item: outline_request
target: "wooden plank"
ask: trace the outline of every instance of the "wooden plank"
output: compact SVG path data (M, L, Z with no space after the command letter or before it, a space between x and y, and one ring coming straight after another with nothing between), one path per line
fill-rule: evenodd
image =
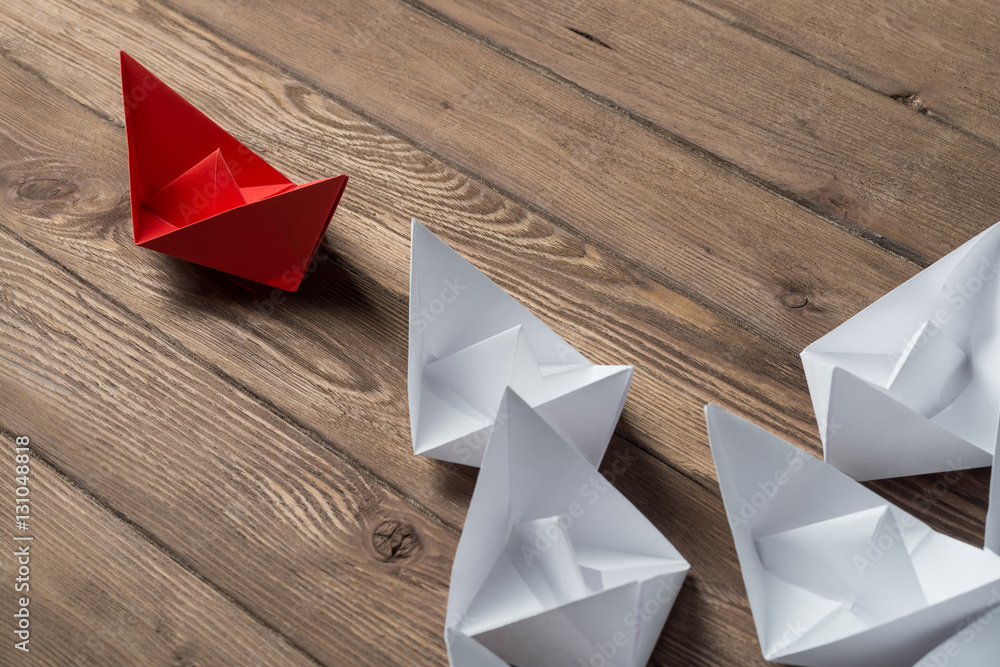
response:
M182 561L327 664L440 664L446 580L456 535L394 497L305 437L274 421L272 416L174 351L168 343L129 322L129 316L91 296L86 286L0 232L0 283L23 287L1 293L0 327L11 334L0 341L0 409L6 429L32 435L38 452L63 468L178 554ZM755 635L732 550L719 548L729 529L718 496L616 437L608 453L605 472L697 565L673 614L679 621L657 646L657 661L684 655L688 665L764 664L752 648ZM376 551L371 539L388 523L407 538L412 550L391 558Z
M706 452L700 417L693 412L701 394L718 393L713 384L725 385L736 380L727 376L735 358L761 375L761 382L774 384L761 369L771 358L763 345L765 361L756 360L758 339L738 336L738 328L682 297L661 287L630 267L593 249L563 230L552 231L553 241L538 232L552 227L546 218L529 216L506 201L490 195L482 183L440 170L438 162L420 154L411 146L349 115L339 116L340 108L293 78L280 77L246 53L224 43L211 42L209 47L195 53L185 64L200 74L221 71L206 54L225 58L221 69L232 75L247 71L250 84L269 94L273 104L287 116L303 113L310 122L290 121L286 116L262 114L256 136L298 137L292 147L303 150L293 167L301 177L311 168L321 175L313 160L338 165L331 157L343 148L340 144L315 150L310 144L337 130L344 132L344 143L354 148L348 139L358 135L354 145L366 147L341 159L372 162L374 153L392 153L388 166L368 167L363 173L383 179L369 188L376 205L367 209L368 200L359 198L353 202L354 210L346 219L341 239L336 230L332 233L343 255L337 262L325 262L304 293L308 297L275 305L275 312L253 320L250 344L230 332L248 321L240 317L258 303L239 285L234 285L214 274L133 249L130 244L123 192L122 154L114 142L121 142L120 133L90 119L89 123L71 112L82 113L47 93L32 90L30 85L41 86L38 80L17 81L18 73L5 72L4 87L25 109L17 116L13 110L3 110L4 120L16 119L19 131L7 130L13 146L4 158L4 205L17 232L66 263L87 280L90 285L74 284L85 293L96 285L113 295L115 321L137 318L153 330L152 338L176 350L175 339L183 340L184 352L197 348L198 361L189 365L198 368L198 363L231 363L234 368L250 367L253 372L239 371L242 378L254 381L240 386L245 390L273 392L275 398L290 393L285 404L291 408L284 416L296 417L306 410L312 416L336 410L346 413L321 416L322 433L329 434L341 421L366 425L355 430L345 429L349 436L344 447L352 453L365 451L366 446L376 450L369 460L386 463L375 469L394 469L394 457L408 461L405 410L402 404L402 341L405 336L405 308L400 298L405 289L405 218L389 204L380 204L388 192L400 190L404 204L428 199L426 192L449 191L456 187L487 192L481 200L460 200L478 216L470 232L463 221L470 214L458 203L422 202L422 211L436 211L438 206L446 211L446 222L441 225L451 240L458 239L472 258L492 271L491 261L501 266L493 275L517 289L533 309L542 304L555 311L564 306L550 295L566 287L567 300L581 293L578 282L584 284L586 309L563 308L568 315L555 319L555 325L575 342L600 349L604 334L589 330L595 312L618 316L614 300L597 308L589 303L597 294L606 299L621 299L616 280L635 303L626 301L626 315L635 310L644 317L642 332L660 323L673 339L660 329L642 345L632 342L632 330L626 342L611 338L619 346L635 345L643 359L656 356L649 349L665 345L698 348L686 338L700 332L714 338L709 346L720 356L723 372L708 364L703 352L694 360L681 360L662 366L665 375L696 374L707 387L697 390L699 396L682 395L681 406L691 405L691 415L664 409L662 404L642 408L639 420L648 413L665 422L663 434L680 433L683 447ZM728 536L728 529L717 498L640 451L640 462L617 482L697 566L690 584L686 587L654 661L669 664L682 655L684 664L761 664ZM87 447L100 449L95 462L74 459L76 471L110 488L111 471L121 471L121 461L102 451L110 446L131 448L129 424L98 412L111 439L87 443ZM374 378L386 386L380 388L388 398L384 404L370 398L340 404L341 394L320 392L311 384L303 388L303 378L349 369L362 378L352 386L362 385ZM159 28L171 29L170 16L146 7L137 25L123 24L121 15L105 16L95 9L96 22L73 22L92 39L97 35L112 35L95 41L120 39L114 30L124 30L148 39ZM450 496L458 510L467 497L469 478L442 467L435 467L437 485L428 490L446 505ZM81 91L101 89L100 79L84 78L75 84L67 79L80 71L64 66L41 69L42 75L76 96L80 101L91 103ZM325 625L326 636L319 638L319 631L309 631L311 641L343 643L336 620L326 617L314 620L316 599L305 597L295 613L311 616L303 623ZM38 416L54 412L53 404L62 407L63 400L50 401L48 397L31 399L18 414L23 423L38 422ZM46 427L61 438L60 449L71 449L64 438L81 416L76 415ZM65 348L51 363L95 357L93 350ZM498 249L513 247L525 257L507 264L496 258ZM250 529L231 531L217 539L243 546ZM170 457L179 443L171 439L156 445L146 456L155 461L161 446ZM402 611L375 638L380 641L410 617ZM524 286L526 268L555 286ZM59 137L59 127L72 127L82 138L75 142L68 136L56 141L44 138L50 135ZM415 637L405 662L414 663L413 654L433 645ZM75 325L47 333L58 341L77 335ZM441 598L435 590L423 608L443 614ZM241 521L259 520L258 506L238 510ZM313 559L329 557L324 543L300 558ZM232 457L242 455L228 436L220 445ZM265 600L260 603L270 617L284 603ZM72 67L92 68L98 60L81 59L78 52ZM37 374L25 376L15 389L39 384ZM292 125L267 134L277 116ZM397 576L423 582L425 575L404 570ZM262 422L273 418L274 410L253 409ZM155 386L168 398L180 390L161 383ZM756 398L743 400L764 412L768 404ZM635 449L616 439L611 448L635 453ZM414 474L409 481L415 492L424 478ZM323 465L308 466L318 476L329 474ZM779 424L783 418L777 408L767 417ZM387 283L395 294L374 282L372 275ZM114 91L114 73L109 69L105 77ZM44 359L46 354L34 349L31 359ZM725 342L736 341L725 360ZM802 399L802 385L788 392ZM224 380L233 381L237 376L225 373L222 388L228 390ZM222 497L232 493L233 486L216 492ZM247 85L242 78L236 81L236 91ZM274 446L280 451L285 444L279 436ZM179 458L183 461L189 453L182 445ZM329 326L339 319L347 321L343 327ZM668 395L684 391L668 385ZM197 471L203 459L196 457L192 465ZM378 660L380 656L366 652L366 660ZM591 283L607 284L601 291L591 287ZM370 350L358 342L373 339ZM129 346L113 345L107 349L127 350ZM626 329L621 322L615 322L612 330ZM162 504L155 509L162 514L170 508ZM422 179L410 178L423 168ZM293 626L301 625L300 616L294 616ZM378 442L393 429L387 443ZM349 422L352 414L359 414L358 422ZM257 394L265 405L274 402ZM252 468L260 462L254 459L246 464ZM642 289L648 293L644 301L639 299ZM339 356L331 359L331 345ZM368 608L364 606L355 612L362 615ZM499 219L503 233L495 232ZM62 380L77 390L69 378ZM149 429L161 428L159 420ZM428 183L437 183L437 189L429 188ZM182 38L173 43L187 45ZM347 362L361 357L353 366ZM297 373L301 365L308 372ZM464 482L453 487L456 478ZM729 637L729 623L735 628ZM107 390L114 396L118 388ZM354 378L347 372L340 377ZM69 48L80 47L70 41ZM86 331L78 335L89 339ZM359 566L366 576L372 574ZM682 425L670 425L674 419Z
M27 590L4 591L4 641L0 643L0 663L8 664L160 666L170 664L256 666L317 664L170 557L136 530L82 493L37 456L29 464L29 531L13 533L12 518L4 522L4 545L0 559L5 589L12 589L21 563L14 552L27 545ZM9 505L3 514L12 514L14 501L14 434L4 433L0 495ZM21 608L12 604L27 596L29 620L28 654L14 647L12 615ZM13 541L12 534L33 539Z
M623 12L618 2L423 0L441 19L518 56L632 117L651 124L733 166L747 176L883 246L923 264L941 257L1000 218L1000 172L996 167L998 151L963 133L912 111L877 92L858 85L681 1L640 0ZM785 3L796 7L796 25L812 25L806 18L844 3ZM757 3L763 13L773 6ZM846 28L841 20L830 24ZM949 81L967 81L951 75Z
M370 0L328 7L298 0L276 9L261 5L251 9L220 3L175 3L198 18L223 26L237 39L259 45L271 59L356 106L526 202L531 207L551 213L565 230L573 230L602 249L612 249L653 279L693 297L762 336L772 337L796 352L904 278L913 270L793 205L606 110L393 0ZM9 11L4 36L12 58L30 52L24 60L82 96L100 86L102 112L121 117L115 97L115 69L106 58L112 43L133 48L165 75L176 71L183 60L198 57L172 45L169 60L148 48L148 33L174 17L141 2L124 8L66 8L58 20L96 24L96 14L107 17L99 31L79 41L51 28L55 18L35 9ZM243 95L228 95L200 105L232 128L245 113L230 101ZM185 89L197 102L207 98L205 75L220 65L199 57L198 87ZM780 296L800 290L806 294L810 305L797 310L782 306ZM257 117L259 135L277 140L275 116ZM240 81L229 65L220 74L231 82L220 93ZM298 150L312 150L297 137L292 143ZM112 39L98 37L115 31Z
M179 558L315 658L328 664L396 663L438 665L445 661L441 636L451 558L457 542L456 534L330 450L176 350L170 341L132 321L129 314L101 299L87 286L4 233L0 236L0 308L0 409L6 429L31 436L39 453L175 552ZM373 537L387 526L408 537L414 548L407 554L379 553ZM87 129L80 123L61 127ZM4 205L4 220L13 213ZM88 223L102 225L98 215Z
M31 431L45 454L148 530L200 573L322 660L331 664L440 663L446 573L455 545L455 535L398 500L330 452L243 395L181 354L161 333L131 324L133 314L90 293L93 289L0 232L0 284L24 286L4 293L10 302L0 302L0 328L11 333L0 348L0 410L12 430ZM607 459L607 475L698 565L674 613L678 627L665 634L657 649L657 661L685 655L692 665L730 663L761 664L734 554L717 546L729 530L717 495L617 437ZM100 174L102 147L120 132L43 87L29 88L33 78L0 63L0 79L18 101L24 117L3 113L7 151L3 156L3 192L18 193L3 201L4 219L21 231L59 219L83 233L121 235L123 194L104 189L104 182L82 174ZM371 535L385 520L393 520L419 536L418 554L385 564L372 554ZM428 496L447 509L446 497L467 505L471 475L439 464ZM346 316L353 301L376 309L376 321L403 323L405 308L397 299L375 307L379 290L365 282L363 298L350 294L347 303L330 298L330 307ZM46 133L63 126L81 134L81 143L54 142L67 150L57 165ZM370 332L353 338L355 354L378 356L382 344L375 321ZM373 418L372 426L351 439L356 451L386 427ZM158 299L141 275L130 287L152 303ZM404 436L392 442L401 459L415 462ZM99 255L101 273L121 273L109 255ZM404 394L405 380L397 369L392 392ZM33 178L21 178L23 165L34 164ZM288 327L282 336L292 340L302 332ZM321 393L310 400L327 405L333 402ZM329 361L317 352L314 363ZM203 321L200 331L212 339Z
M274 149L301 181L324 175L315 165L329 163L356 175L329 235L342 260L324 263L301 299L293 295L271 308L215 274L131 247L125 216L110 224L117 236L83 234L71 216L46 214L17 229L38 243L54 235L72 240L47 250L222 370L397 485L456 526L461 522L472 478L409 455L405 386L405 294L407 283L407 211L446 222L432 226L595 361L606 363L634 362L639 369L619 433L714 489L714 470L705 440L701 407L707 400L724 404L794 441L819 451L808 396L796 356L778 351L733 324L669 290L521 207L490 195L487 188L405 145L271 69L237 48L221 68L216 59L235 47L190 38L186 23L166 13L145 12L143 20L122 25L131 15L93 8L94 25L119 26L121 41L138 34L160 44L175 43L196 60L191 62L179 52L164 67L198 80L220 69L230 77L212 76L214 86L263 88L279 102L261 115L266 121L283 113L294 130L278 136ZM96 126L85 133L95 141L74 158L81 174L119 175L103 186L125 199L122 145ZM101 52L85 51L71 62L84 64L88 76L70 76L53 67L45 76L84 82L68 89L82 100L116 98L91 80L101 75L114 87L114 67ZM368 340L379 352L366 363L343 341ZM441 182L460 194L430 201L423 191L441 192ZM326 147L313 153L287 149L287 144ZM250 135L264 134L267 124L249 126ZM539 284L525 284L524 275L538 275ZM43 176L44 169L23 174L29 180ZM235 126L246 127L246 116L232 118ZM244 79L236 79L237 67L249 70ZM372 145L380 146L379 160L372 160ZM378 387L376 395L357 387ZM136 292L136 280L149 292ZM919 482L929 488L936 479Z
M386 475L427 503L440 481L440 471L430 462L411 463L403 450L409 432L403 387L407 271L408 215L418 215L593 360L603 363L634 362L639 368L621 434L663 455L705 484L714 485L714 468L704 443L701 406L713 400L746 414L794 440L819 447L792 331L778 327L757 338L745 330L761 326L734 321L671 289L632 262L597 246L550 218L492 192L489 185L432 158L232 44L203 37L204 29L152 4L134 12L98 5L69 14L86 35L109 35L75 42L53 33L44 14L11 10L18 24L6 27L14 57L31 61L47 80L109 117L119 114L112 43L134 49L170 81L198 81L198 88L181 87L191 99L245 138L268 136L269 157L300 181L343 170L355 175L328 237L344 262L324 264L312 287L277 304L261 303L213 274L132 248L124 211L119 210L114 234L88 234L62 216L47 216L17 229L39 244L54 236L73 240L50 248L55 256L226 372ZM804 259L785 247L769 271L788 275L768 298L804 329L824 328L832 306L822 296L802 309L780 305L780 297L823 294L861 306L917 270L792 208L790 212L816 227ZM79 155L82 172L115 176L102 183L112 201L124 197L124 142L97 128L100 149ZM722 266L713 291L728 284L727 299L749 311L756 277L742 274L738 261L707 246L696 251ZM214 90L236 100L250 95L262 105L254 114L234 113L235 105L208 93ZM359 360L350 345L359 336L375 337L379 357ZM145 49L148 43L176 45L168 59ZM755 199L768 204L739 213L766 215L778 200ZM374 426L385 429L375 439L349 444ZM365 305L370 300L393 313L392 320ZM332 397L330 404L314 402L316 393ZM458 503L443 516L462 516ZM710 187L706 176L689 187ZM22 178L40 177L33 166ZM735 205L725 198L711 207ZM372 279L395 295L368 284ZM300 333L289 341L288 326ZM137 280L150 294L136 292ZM727 181L726 171L710 172Z
M1000 66L996 62L997 36L1000 25L1000 6L987 0L963 0L959 2L871 2L867 0L840 0L836 2L781 0L770 2L746 2L742 0L699 0L699 4L727 20L772 39L836 72L894 98L918 113L928 115L966 130L995 146L1000 139Z

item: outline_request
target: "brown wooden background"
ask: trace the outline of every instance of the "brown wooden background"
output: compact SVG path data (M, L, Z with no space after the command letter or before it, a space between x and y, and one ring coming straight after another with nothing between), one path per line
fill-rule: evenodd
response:
M450 568L476 474L411 455L405 387L409 218L417 216L596 363L636 365L636 380L608 456L635 459L615 483L694 564L653 659L655 665L763 665L712 466L701 409L713 400L817 454L819 442L798 353L804 346L1000 217L1000 7L979 1L765 0L256 0L3 0L0 17L0 427L0 517L0 544L13 544L13 437L32 439L32 653L12 650L13 556L2 546L0 663L63 665L445 665L442 631ZM333 256L281 303L266 300L270 290L133 246L117 51L125 49L296 182L348 172L352 180L325 240ZM977 470L950 484L934 476L873 485L940 530L981 543L988 474Z

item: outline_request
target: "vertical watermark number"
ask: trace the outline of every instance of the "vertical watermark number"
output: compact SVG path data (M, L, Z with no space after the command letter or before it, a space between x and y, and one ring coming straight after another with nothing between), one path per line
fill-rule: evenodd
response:
M30 573L30 542L34 539L29 533L30 499L30 439L26 436L17 436L15 440L13 473L15 482L13 517L15 531L14 538L14 557L16 561L16 575L13 583L17 610L14 616L14 624L15 648L29 653L30 629L29 611Z

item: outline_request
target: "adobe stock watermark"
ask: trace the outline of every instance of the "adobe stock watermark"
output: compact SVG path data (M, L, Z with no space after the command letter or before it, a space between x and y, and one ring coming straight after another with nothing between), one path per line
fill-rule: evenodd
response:
M828 414L823 418L817 417L817 421L818 431L822 434L826 433L826 439L838 433L843 429L845 425L836 421Z
M217 212L217 197L225 191L231 191L230 201L241 200L237 178L252 162L259 159L251 150L239 142L235 148L227 148L224 155L221 148L201 156L198 162L186 165L185 172L173 174L173 180L198 169L197 177L203 181L189 190L193 184L191 178L187 178L184 186L178 187L171 182L142 201L142 207L176 227L183 227L211 216ZM152 75L147 73L143 80L131 88L126 100L129 110L136 110L144 103L152 99L149 93L161 85ZM162 193L171 191L175 195L164 197ZM219 161L225 166L218 169ZM206 164L214 160L213 165Z
M580 667L607 667L619 652L632 646L636 634L643 625L652 621L667 606L675 600L681 589L683 577L676 575L662 577L650 593L625 614L619 628L606 636L606 641L594 641L595 651L587 658L580 657L579 661Z
M223 155L221 150L204 156L203 160L209 159L214 155L225 164L225 169L213 170L217 177L198 184L185 194L182 201L157 202L155 194L142 203L143 207L175 226L183 227L208 217L215 211L218 196L227 189L239 187L238 179L259 157L241 142ZM320 243L311 256L289 265L279 278L277 283L290 289L312 274L320 264L331 256ZM130 87L126 99L127 108L134 110L153 99L151 93L163 85L155 76L147 72L140 80ZM272 315L276 307L284 303L286 290L276 287L264 298L258 298L255 306L257 310L266 316ZM243 340L249 336L250 322L245 319L237 324L237 336ZM187 167L192 170L198 164L192 164Z
M1000 616L1000 589L993 589L991 593L990 608L984 613L967 618L958 626L956 635L934 649L917 663L916 667L947 667L956 659L986 631Z
M215 170L216 177L195 187L186 200L178 202L173 210L162 210L155 207L154 213L165 214L171 224L182 227L209 217L216 209L217 197L226 190L239 187L236 178L255 157L254 153L240 143L237 149L237 156L227 158L218 151L218 159L224 162L226 170ZM197 165L191 165L192 169Z
M207 208L214 203L216 197L221 191L220 187L227 187L235 183L234 179L242 173L245 167L258 156L240 142L235 155L223 156L219 153L219 157L224 161L228 172L215 180L205 183L196 188L190 200L180 203L175 212L180 215L185 225L202 217ZM134 110L151 99L149 94L163 84L148 71L140 81L130 88L126 100L129 110ZM167 221L173 223L174 219ZM203 157L209 158L210 154Z
M474 459L480 460L494 432L505 424L509 418L508 411L491 410L487 412L488 426L465 436L451 443L450 449L452 454L452 458L457 460L440 461L442 465L448 466L457 465L471 465Z
M31 557L35 552L32 548L33 536L27 534L29 530L31 476L31 450L29 436L17 436L14 441L13 456L14 500L12 511L15 529L19 532L14 535L13 560L15 568L15 575L12 588L15 594L14 633L14 648L30 654L31 628L30 596L31 574Z
M803 625L801 620L790 621L785 622L785 628L780 637L771 644L765 652L765 655L768 660L774 660L790 647L810 629Z
M282 274L281 281L285 284L293 284L300 275L302 284L324 263L333 256L321 242L312 257L290 267ZM254 301L254 309L265 318L271 317L288 300L287 291L280 288L273 288L264 298L256 297ZM236 323L235 334L238 339L244 342L250 338L253 333L253 324L247 317L243 317Z
M853 563L859 574L863 574L868 569L883 559L895 546L904 540L903 531L920 523L917 519L908 513L904 512L869 544L864 554L853 554ZM953 485L963 478L961 459L957 461L948 461L950 471L930 489L914 496L914 503L919 504L923 510L929 509L943 498Z
M739 527L749 526L751 521L760 513L777 494L779 490L790 482L794 474L802 470L808 454L802 450L797 449L788 453L785 458L786 467L775 471L770 479L756 482L757 490L747 497L740 497L736 507L730 512L728 517L731 529L735 532Z
M149 72L147 72L141 81L131 87L126 98L126 102L130 110L134 110L141 104L148 100L149 93L159 87L161 83L156 77Z
M880 561L897 545L902 543L904 531L918 523L917 519L904 512L895 524L888 527L871 542L863 554L855 554L852 558L854 566L860 574ZM961 460L949 462L950 471L930 488L914 495L913 502L924 509L929 509L943 498L965 475ZM768 647L766 654L770 659L776 659L795 642L804 635L809 628L802 625L800 620L787 621L782 635ZM928 667L936 663L922 663L917 667Z
M521 545L520 554L528 566L533 566L536 560L559 543L564 531L568 531L575 521L583 517L587 509L597 503L613 486L613 480L627 471L638 458L630 446L616 451L614 458L607 468L606 475L596 473L578 488L578 499L569 502L564 512L556 516L557 522L548 523L534 531L534 538L530 543Z
M670 575L659 580L646 596L624 614L618 629L609 631L602 640L593 641L594 651L588 656L579 658L579 667L608 667L613 659L620 651L631 647L635 634L645 624L655 619L665 606L671 605L681 590L683 577L679 575ZM447 627L474 626L481 621L476 616L453 612L446 619Z
M911 504L923 511L929 511L947 495L955 485L959 483L964 477L967 470L960 458L955 461L948 460L947 464L949 469L941 478L936 480L930 487L914 495Z
M468 289L468 285L462 283L459 278L446 279L443 283L439 295L426 303L422 303L419 310L410 311L410 329L419 333L423 332L443 315L451 304L455 303L462 294Z

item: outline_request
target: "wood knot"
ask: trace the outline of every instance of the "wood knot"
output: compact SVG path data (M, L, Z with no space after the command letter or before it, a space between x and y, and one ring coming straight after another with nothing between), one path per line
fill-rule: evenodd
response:
M36 178L27 180L17 186L16 193L19 198L36 201L48 201L64 199L77 192L78 188L76 184L69 180L54 178Z
M796 309L804 307L808 304L808 299L804 294L797 292L789 292L780 296L779 299L780 303L785 307L791 309Z
M414 527L409 523L398 520L384 520L374 530L372 536L372 545L379 557L386 562L394 562L411 558L421 549L422 545L419 535Z
M909 108L926 115L929 110L917 94L898 94L896 95L891 95L892 99L903 104Z
M200 667L194 658L190 657L191 649L183 648L174 651L172 655L173 659L171 663L173 667Z

